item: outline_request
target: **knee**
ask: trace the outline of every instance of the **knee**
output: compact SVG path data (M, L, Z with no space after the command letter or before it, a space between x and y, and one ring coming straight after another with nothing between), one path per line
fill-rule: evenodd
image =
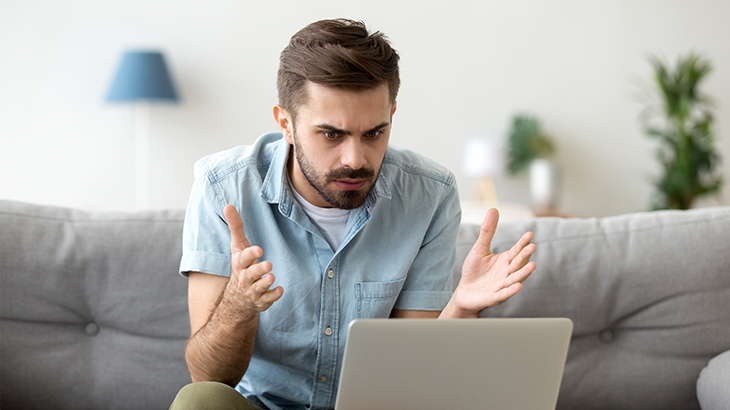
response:
M199 382L185 385L178 393L169 410L248 410L253 408L243 396L237 391L226 384L214 382Z

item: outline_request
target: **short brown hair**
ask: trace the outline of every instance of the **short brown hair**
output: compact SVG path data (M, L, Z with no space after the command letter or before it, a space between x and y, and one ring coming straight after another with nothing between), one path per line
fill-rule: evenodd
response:
M288 45L281 53L277 81L279 104L294 116L299 105L306 103L307 95L305 86L308 81L318 84L353 91L364 91L387 83L391 102L395 101L400 84L398 64L399 56L391 46L386 36L379 32L369 33L363 22L343 19L317 21L303 28L292 37Z

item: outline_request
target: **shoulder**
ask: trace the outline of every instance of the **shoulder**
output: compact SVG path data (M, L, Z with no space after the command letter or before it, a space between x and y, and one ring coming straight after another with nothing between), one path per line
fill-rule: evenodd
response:
M398 146L390 145L387 150L383 162L383 166L386 170L393 180L402 180L406 182L413 180L425 180L448 187L455 187L455 178L452 172L443 166L432 160L422 155L407 149Z
M196 179L207 179L210 183L215 183L242 172L255 171L265 174L273 160L275 152L283 140L281 133L269 133L261 136L251 145L242 145L212 154L206 156L202 158L195 163L194 170Z

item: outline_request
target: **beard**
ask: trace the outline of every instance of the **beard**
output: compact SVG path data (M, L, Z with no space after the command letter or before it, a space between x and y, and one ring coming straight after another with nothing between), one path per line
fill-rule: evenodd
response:
M380 172L380 168L376 170L372 168L364 167L357 170L345 167L332 170L324 174L318 173L315 167L309 159L304 154L298 142L295 130L293 134L295 158L303 175L308 182L328 204L334 207L342 209L351 210L359 207L363 205L374 186ZM330 188L331 182L339 179L365 179L365 183L363 187L357 190L343 190L336 188Z

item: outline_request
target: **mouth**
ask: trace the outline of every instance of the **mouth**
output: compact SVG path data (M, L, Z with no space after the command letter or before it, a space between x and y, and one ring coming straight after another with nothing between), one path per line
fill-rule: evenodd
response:
M341 190L347 191L358 190L362 188L366 184L367 180L365 179L339 179L333 181L336 186Z

